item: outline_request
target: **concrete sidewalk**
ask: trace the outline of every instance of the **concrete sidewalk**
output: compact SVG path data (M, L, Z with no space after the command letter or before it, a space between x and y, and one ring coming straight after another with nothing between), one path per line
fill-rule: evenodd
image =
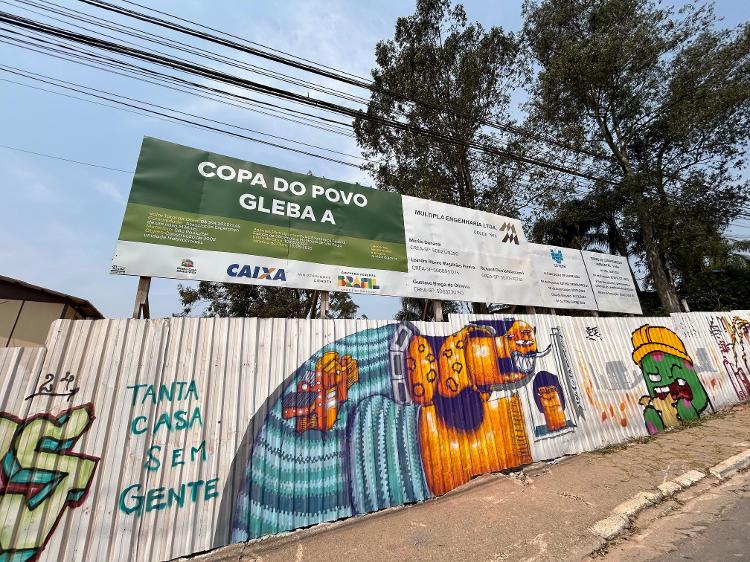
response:
M541 463L509 475L486 475L442 497L419 504L385 511L336 523L322 525L283 536L250 543L232 545L192 559L212 562L261 560L265 561L404 560L473 560L477 561L579 559L600 548L604 542L588 530L594 523L608 516L614 507L643 491L650 491L666 481L694 469L706 472L709 467L750 447L750 404L745 404L704 419L699 424L623 446L568 458L555 465Z

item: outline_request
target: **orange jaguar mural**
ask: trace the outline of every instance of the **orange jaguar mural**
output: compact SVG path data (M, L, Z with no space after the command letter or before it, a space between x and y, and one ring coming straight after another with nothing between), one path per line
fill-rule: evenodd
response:
M581 402L559 330L553 329L546 347L539 346L535 328L524 321L509 318L471 323L446 336L422 333L410 322L357 332L325 348L302 365L273 406L254 442L247 466L248 476L263 474L263 478L249 478L241 492L246 510L237 513L233 536L245 539L278 531L278 520L286 529L305 525L322 513L345 516L444 494L478 475L531 463L534 442L575 430L575 420L582 418ZM552 352L560 375L536 369L537 359Z
M528 361L537 351L532 328L524 322L515 322L503 337L497 337L494 328L481 326L468 326L439 343L421 335L415 335L409 344L406 359L408 383L414 403L422 405L419 415L419 439L424 471L429 488L437 495L445 493L480 474L530 463L531 455L518 393L503 393L493 390L493 386L522 380L529 375L532 363ZM498 359L512 357L515 353L526 362L513 363L511 369L501 369Z

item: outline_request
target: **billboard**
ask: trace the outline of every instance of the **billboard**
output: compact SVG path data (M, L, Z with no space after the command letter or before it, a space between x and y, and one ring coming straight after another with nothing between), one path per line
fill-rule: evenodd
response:
M406 234L409 272L403 296L450 300L501 302L532 305L540 303L540 294L532 259L527 250L527 244L518 220L447 204L404 196L402 200L404 225Z
M638 314L642 314L641 308L632 274L626 257L587 251L581 251L589 276L591 285L597 301L598 310L602 311L619 312Z
M541 305L551 308L594 310L598 309L596 298L591 286L585 262L580 251L569 248L537 244L529 244L529 253L534 256L534 266L539 280L541 295Z
M519 220L489 213L266 166L146 137L142 146L111 269L114 274L267 285L329 291L341 291L450 300L478 301L569 308L597 308L590 295L559 299L562 283L553 289L555 275L538 265L551 259L549 254L540 255L525 239ZM571 253L563 267L578 272L583 260Z

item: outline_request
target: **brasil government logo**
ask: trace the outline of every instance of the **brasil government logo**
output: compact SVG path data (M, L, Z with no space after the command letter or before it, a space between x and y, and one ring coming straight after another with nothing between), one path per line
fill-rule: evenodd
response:
M376 291L380 289L375 276L338 275L338 286L341 288L350 288L368 290Z

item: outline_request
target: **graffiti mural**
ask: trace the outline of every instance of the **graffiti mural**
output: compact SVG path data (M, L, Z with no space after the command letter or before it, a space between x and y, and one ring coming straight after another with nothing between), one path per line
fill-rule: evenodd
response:
M653 326L646 324L634 331L632 335L633 350L632 355L633 360L641 369L647 389L648 395L641 397L640 404L644 406L643 416L649 434L654 434L667 428L677 426L679 422L697 419L709 404L708 396L693 366L693 361L681 339L671 330L662 326Z
M576 418L583 415L583 405L560 329L553 328L548 346L540 350L534 326L513 318L472 323L447 336L423 334L410 322L358 332L322 349L296 372L270 411L254 442L246 465L233 522L233 540L241 540L444 494L479 475L532 462L530 442L574 430ZM561 373L535 369L538 358L552 356Z
M740 400L750 399L750 365L747 348L750 347L750 322L738 316L728 318L723 316L709 321L710 330L716 341L723 356L723 365L728 375L734 390ZM725 331L729 336L729 343L724 339L717 322L720 322Z
M0 414L0 562L51 562L82 559L112 562L176 559L226 545L437 497L457 489L478 476L588 451L666 430L750 398L750 311L675 314L657 318L526 315L499 316L455 315L447 322L412 322L231 318L179 318L144 320L56 321L45 348L0 348L0 386L4 400Z
M5 412L0 413L0 560L24 562L37 559L47 543L66 509L78 507L84 502L99 459L91 456L71 452L79 438L87 432L94 419L93 404L84 404L56 415L39 414L22 420Z

